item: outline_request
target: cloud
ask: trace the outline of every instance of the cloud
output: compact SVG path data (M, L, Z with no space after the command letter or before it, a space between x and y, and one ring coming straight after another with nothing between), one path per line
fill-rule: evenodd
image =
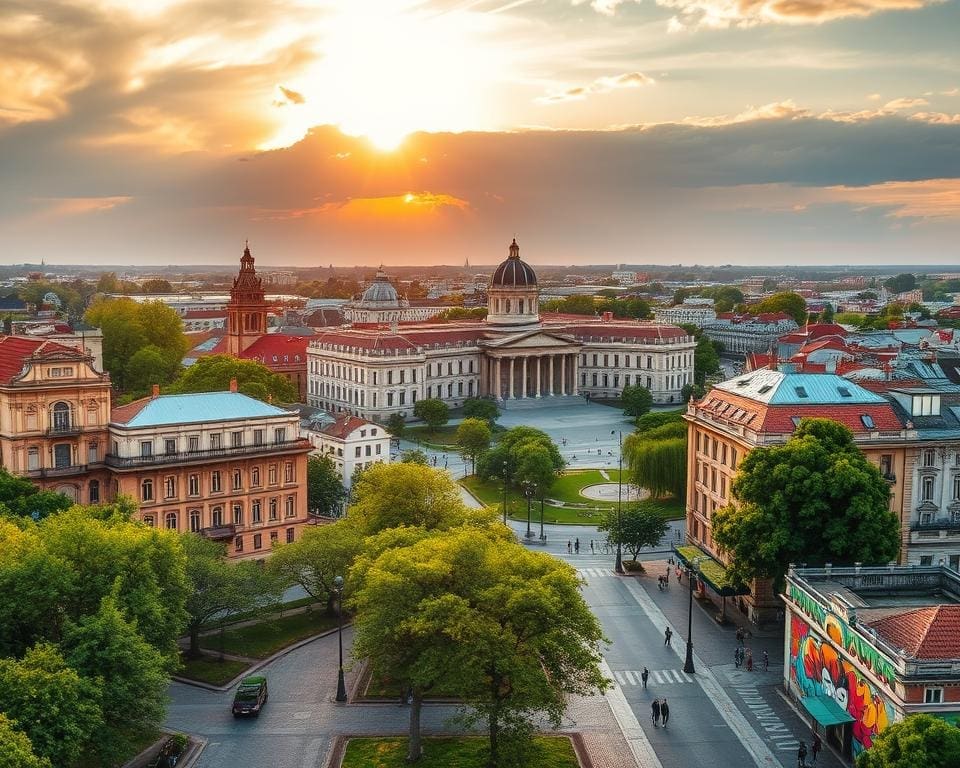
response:
M703 117L689 117L682 119L684 124L706 127L712 127L732 125L760 120L796 120L811 117L813 114L811 110L798 107L793 100L788 99L783 101L770 103L759 107L749 107L744 111L735 115L722 115Z
M923 106L927 106L929 103L925 98L900 98L889 101L885 104L883 110L895 111L906 110Z
M273 106L281 107L289 104L298 105L304 104L306 100L303 94L283 86L278 86L279 96L272 102Z
M604 15L611 16L615 14L619 6L632 2L640 3L642 0L589 0L590 6L594 10L599 13ZM588 0L573 0L573 5L577 6L585 4Z
M577 100L581 100L592 94L605 94L617 89L632 88L656 84L654 79L640 72L633 71L614 76L606 76L598 78L587 86L575 86L557 93L550 94L538 98L537 102L546 104Z
M765 24L818 24L839 19L854 17L863 17L884 11L897 10L916 10L942 2L942 0L656 0L658 5L678 11L678 15L670 20L671 29L675 30L682 27L703 27L712 28L749 27Z

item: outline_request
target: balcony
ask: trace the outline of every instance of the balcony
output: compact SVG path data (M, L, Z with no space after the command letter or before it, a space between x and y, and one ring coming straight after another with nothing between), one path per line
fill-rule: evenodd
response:
M88 465L73 465L64 467L50 468L42 468L27 470L26 475L29 478L37 479L66 477L83 474L88 471Z
M232 524L213 527L203 528L200 532L203 537L212 540L228 540L234 537L236 530L236 526Z
M181 464L210 461L225 458L281 453L297 450L311 450L311 444L305 438L278 443L268 443L257 445L172 453L153 454L145 456L124 457L108 454L104 462L109 466L119 468L130 468L168 464Z
M76 424L58 424L50 427L46 431L46 435L49 437L66 437L79 435L83 431L81 426Z
M949 518L943 518L935 521L925 523L915 522L910 525L910 530L919 532L930 531L960 531L960 520L953 520Z

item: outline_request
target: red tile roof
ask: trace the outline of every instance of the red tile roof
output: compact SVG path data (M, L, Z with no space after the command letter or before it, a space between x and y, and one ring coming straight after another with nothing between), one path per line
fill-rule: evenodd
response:
M58 355L66 353L74 357L85 357L77 349L40 338L28 338L16 336L0 336L0 383L10 383L22 370L28 359L32 357L40 359L47 355Z
M226 308L222 309L190 309L185 311L182 316L185 319L219 318L224 318L228 315Z
M628 337L634 339L662 339L669 340L678 339L689 335L684 329L671 325L650 323L602 322L593 323L563 324L549 327L544 329L572 335L579 339L599 339L615 337Z
M866 623L880 634L885 640L902 649L910 656L917 659L960 659L960 606L951 604L923 607L901 613L891 615Z
M299 336L292 336L274 333L263 335L250 346L240 354L240 358L258 361L271 368L276 366L306 364L307 337ZM295 359L299 354L299 360Z
M148 396L121 406L114 406L111 410L110 417L110 421L114 423L121 424L127 423L139 413L153 398Z
M343 414L338 416L335 422L323 428L321 431L325 434L338 439L344 439L358 428L371 424L370 422L358 417L347 414Z

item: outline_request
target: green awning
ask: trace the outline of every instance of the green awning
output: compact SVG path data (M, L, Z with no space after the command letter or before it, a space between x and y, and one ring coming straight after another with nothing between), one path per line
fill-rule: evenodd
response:
M854 722L854 718L846 711L831 697L827 695L801 697L801 702L809 714L821 725L826 727Z
M743 585L731 583L727 577L727 568L696 546L690 545L674 546L673 550L677 557L684 566L691 567L697 561L694 570L698 571L699 578L707 584L714 592L722 597L728 597L751 594L749 588Z

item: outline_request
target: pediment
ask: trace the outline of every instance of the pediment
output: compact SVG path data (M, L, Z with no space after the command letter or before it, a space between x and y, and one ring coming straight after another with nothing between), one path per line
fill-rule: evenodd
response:
M499 339L488 341L486 346L493 349L510 349L510 350L551 348L556 349L578 349L581 345L571 338L556 334L538 331L525 334L514 335Z

